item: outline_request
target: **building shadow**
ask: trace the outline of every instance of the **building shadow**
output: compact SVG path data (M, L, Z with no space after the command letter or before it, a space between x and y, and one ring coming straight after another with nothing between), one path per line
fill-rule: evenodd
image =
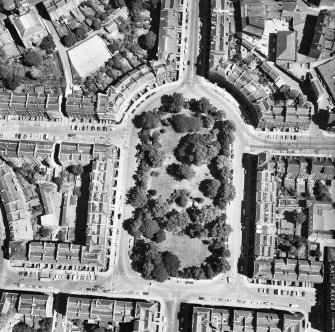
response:
M256 185L257 175L256 171L257 165L257 156L249 154L244 154L242 160L242 166L245 172L244 191L244 195L242 203L241 219L242 239L242 249L238 264L238 272L251 278L253 273L254 251L254 243L255 239L254 234L256 210Z
M317 16L307 15L303 32L303 36L300 45L300 49L299 47L298 53L308 56L311 46L313 38L312 37L314 34L314 32L317 20Z
M274 62L275 62L276 58L276 48L277 34L273 33L270 33L269 35L268 52L268 60Z

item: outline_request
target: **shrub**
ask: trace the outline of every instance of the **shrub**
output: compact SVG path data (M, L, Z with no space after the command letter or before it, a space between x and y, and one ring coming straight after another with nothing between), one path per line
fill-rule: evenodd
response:
M157 194L157 190L153 189L149 189L151 190L148 190L148 194L151 196L156 196Z

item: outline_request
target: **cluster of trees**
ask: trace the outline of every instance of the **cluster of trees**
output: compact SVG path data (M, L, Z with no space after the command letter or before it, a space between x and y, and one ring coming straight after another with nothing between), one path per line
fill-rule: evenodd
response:
M149 175L151 168L162 167L165 157L164 151L161 151L160 136L160 131L154 131L151 136L149 129L142 129L139 135L141 142L137 147L137 154L136 156L139 161L139 163L136 174L134 176L135 181L135 185L130 189L127 195L128 203L137 208L143 207L148 202L147 187L147 183Z
M308 244L308 240L303 237L298 235L285 234L281 234L276 238L278 239L278 243L277 244L279 249L285 252L291 256L295 256L298 255L299 251L300 250L304 247L306 248Z
M321 180L319 180L315 182L315 185L313 189L316 200L324 202L332 202L331 193L330 195L330 190L326 183L325 183Z
M52 318L41 318L43 319L39 320L39 326L41 326L37 329L34 329L28 325L22 322L20 322L13 326L12 332L31 332L35 331L40 332L51 332L52 330Z
M80 26L67 34L63 36L61 40L63 44L67 47L71 47L72 46L76 43L80 41L85 39L87 35L86 30L82 27Z
M148 279L154 279L159 282L163 282L170 277L174 277L178 275L178 271L180 267L180 261L178 257L171 252L166 251L162 252L158 251L156 247L152 244L139 240L135 243L131 257L132 261L132 265L135 270L141 273L143 278Z

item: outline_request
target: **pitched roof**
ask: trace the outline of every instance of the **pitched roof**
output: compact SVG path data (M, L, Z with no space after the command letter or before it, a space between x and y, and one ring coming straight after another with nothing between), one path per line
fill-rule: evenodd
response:
M296 42L296 32L294 31L278 31L277 34L276 55L276 59L279 60L289 60L293 61L295 60Z
M22 40L29 38L32 36L45 30L45 28L40 18L37 13L36 9L33 6L29 11L21 16L14 16L12 17L12 21L14 25Z

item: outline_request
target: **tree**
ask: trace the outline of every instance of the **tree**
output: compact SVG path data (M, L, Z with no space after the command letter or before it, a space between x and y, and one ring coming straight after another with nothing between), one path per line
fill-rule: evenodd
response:
M154 148L152 148L147 151L147 160L149 165L154 168L160 167L162 166L165 159L165 152Z
M42 226L39 230L39 232L40 236L44 238L44 237L48 237L52 234L52 230L53 229L49 228Z
M147 202L147 196L145 190L139 187L135 186L129 190L129 191L127 195L127 203L135 207L143 207Z
M162 106L161 107L164 112L171 113L179 113L184 106L185 104L185 100L182 94L180 93L176 93L176 92L171 95L163 95L161 98L161 102Z
M156 243L160 243L166 240L166 234L164 230L160 230L156 233L155 233L153 238Z
M204 135L197 133L192 134L188 134L182 137L179 142L174 152L177 160L183 163L188 165L193 164L198 166L204 164L208 164L212 158L214 158L219 152L219 148L213 140L215 138L211 135Z
M166 169L167 173L176 180L180 181L184 179L189 180L195 176L195 172L190 165L180 164L173 163L173 164L168 165Z
M86 30L81 26L79 26L79 27L73 30L74 35L76 39L76 41L80 41L85 39L86 37Z
M296 226L301 224L306 221L306 217L307 218L305 213L301 211L302 212L298 212L296 209L291 211L286 211L284 212L284 216L287 221L292 223Z
M161 196L155 199L150 199L146 207L142 212L148 211L152 216L152 217L156 219L160 219L164 217L167 213L169 209L169 205L166 200L163 200Z
M233 184L229 182L229 183L222 182L217 194L213 201L214 205L215 205L221 209L224 209L227 203L228 203L234 199L236 194L235 188Z
M155 280L159 282L163 282L167 280L169 278L169 274L166 269L163 263L162 262L158 264L153 268L152 275Z
M153 31L149 31L147 34L141 35L138 39L138 41L141 47L146 50L151 50L155 45L157 37L155 33Z
M213 107L208 98L202 97L202 98L198 100L194 100L194 99L190 101L190 107L193 112L198 113L208 114Z
M50 50L54 50L56 47L56 46L53 39L52 35L49 34L43 38L39 46L42 49L46 51Z
M99 19L95 19L92 21L92 25L91 26L95 31L101 29L102 25L101 26L101 21Z
M219 215L222 215L222 211L217 208L217 207L210 205L206 205L201 208L193 207L187 210L188 214L189 215L192 222L195 223L204 224L204 225L211 222L216 219Z
M31 50L29 50L25 52L22 59L24 65L29 66L35 66L37 67L41 65L42 63L42 58L40 54L35 51Z
M180 232L185 231L187 227L191 224L191 220L189 216L186 212L182 211L183 212L179 212L174 209L167 213L166 218L165 216L164 226L168 231L174 233L172 234L176 234Z
M139 128L148 129L152 129L156 128L160 125L161 115L158 111L148 111L134 117L133 121L136 127Z
M69 33L62 37L62 42L66 47L70 47L74 45L77 42L75 34L72 32Z
M200 130L202 126L202 122L201 119L191 116L187 116L184 114L179 114L172 116L170 119L170 121L174 130L179 133L192 132L196 132Z
M169 276L174 277L177 275L181 263L179 259L176 255L171 252L166 251L162 253L162 257L164 266L166 269L169 275Z
M152 239L156 233L160 231L160 228L158 222L154 219L149 218L142 220L142 224L140 228L141 233L142 231L143 236L149 239Z
M54 183L58 185L60 187L61 187L64 181L63 177L59 176L53 179Z
M206 179L202 181L199 186L199 189L203 194L205 196L212 199L217 195L220 185L220 181L219 181L215 179Z
M214 177L222 182L226 182L230 181L231 177L231 169L230 167L231 163L228 157L227 157L223 155L218 155L218 156L212 159L209 166L208 166L213 177Z
M76 175L81 175L84 171L84 169L82 165L71 165L67 168L68 172L73 173L71 174L78 176Z
M185 195L182 195L178 196L175 200L175 201L178 206L183 208L187 206L188 202L188 197Z
M78 197L82 196L81 195L81 188L79 187L75 187L73 193L75 195Z
M52 318L49 318L45 317L43 318L39 321L39 323L40 327L39 332L51 332L52 330L52 322L53 324Z
M30 326L22 322L21 322L17 323L17 324L13 326L12 332L32 332L33 330Z
M4 78L3 82L5 87L13 91L21 84L20 78L16 76L11 76L13 77L8 77Z
M319 180L315 182L315 185L313 189L315 197L318 201L326 202L330 202L332 201L331 196L329 189L329 188L323 181Z

